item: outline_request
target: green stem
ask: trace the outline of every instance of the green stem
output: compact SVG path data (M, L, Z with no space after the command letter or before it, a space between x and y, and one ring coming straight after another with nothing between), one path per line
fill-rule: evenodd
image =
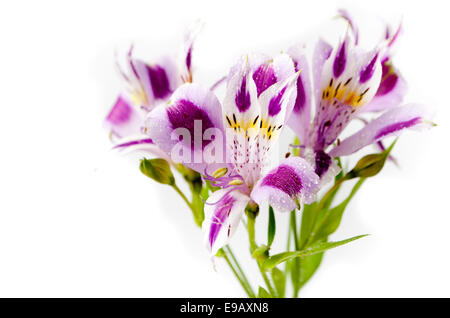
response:
M297 230L296 212L294 209L292 212L291 210L291 227L293 235L295 247L296 250L299 250L299 242Z
M191 203L184 194L175 183L172 187L173 187L173 188L181 197L192 211L194 212L193 209L193 207Z
M293 298L297 298L300 288L299 284L300 268L301 264L299 258L295 258L295 259L291 261L293 262L292 266L292 271L291 276L292 274L293 288ZM291 227L290 231L292 231L295 246L295 250L299 250L300 246L298 236L297 229L296 212L294 209L291 213L291 220L290 225Z
M251 214L252 213L248 213L247 230L248 228L249 242L252 255L255 250L256 250L257 246L255 239L255 222L256 216ZM267 287L271 295L276 295L275 289L273 288L269 279L266 273L262 268L260 262L257 260L258 267Z
M252 290L249 290L247 286L234 267L227 255L225 252L223 256L226 261L228 265L239 282L245 291L247 295L251 298L255 298L255 296Z
M231 249L228 245L224 248L226 249L228 254L230 254L230 255L236 266L240 274L240 276L247 287L247 289L250 293L249 296L253 298L255 297L255 295L249 282L245 274Z
M188 206L192 212L195 222L197 225L197 226L201 227L203 219L202 220L202 215L199 215L196 210L194 206L188 199L185 195L179 188L175 183L174 185L172 185L173 188L180 196L185 202Z
M255 239L255 217L251 216L248 217L247 226L248 232L250 245L251 253L253 253L257 247L257 245Z
M258 266L260 270L262 276L268 289L272 296L273 295L277 295L277 294L275 290L272 286L270 281L266 273L262 268L258 261Z

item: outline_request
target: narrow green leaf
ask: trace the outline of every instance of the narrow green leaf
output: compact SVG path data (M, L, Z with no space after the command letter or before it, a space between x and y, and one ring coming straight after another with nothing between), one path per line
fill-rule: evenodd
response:
M365 180L364 178L361 178L354 186L351 192L347 198L341 203L335 207L326 211L319 224L316 231L312 234L311 243L327 238L331 234L335 232L339 226L344 212L348 204L359 189Z
M302 211L302 216L300 234L299 240L300 246L303 246L306 242L309 236L313 229L314 214L316 209L317 203L315 202L311 204L305 204Z
M160 183L170 185L174 185L175 181L174 177L171 171L169 163L165 160L160 158L152 159L145 159L145 158L140 161L140 169L143 174L152 179Z
M268 231L268 242L267 246L270 247L273 242L275 236L276 230L276 222L273 208L270 205L269 207L269 212Z
M297 295L300 288L301 267L300 258L297 257L292 259L288 262L287 263L291 264L290 269L291 267L291 279L294 292L294 295Z
M269 270L273 268L279 264L288 260L298 257L304 257L316 254L348 243L363 237L368 236L367 235L361 235L357 236L344 240L336 242L324 242L318 243L304 250L299 251L285 252L273 255L261 264L265 270Z
M285 290L286 278L283 272L276 267L275 266L272 270L272 279L274 283L277 294L277 297L284 298L285 294Z
M322 252L320 253L314 254L306 257L300 258L296 258L299 260L300 264L300 269L299 288L303 287L309 280L314 274L317 270L323 258L324 253Z
M258 298L273 298L268 291L263 288L264 287L259 286L258 293Z

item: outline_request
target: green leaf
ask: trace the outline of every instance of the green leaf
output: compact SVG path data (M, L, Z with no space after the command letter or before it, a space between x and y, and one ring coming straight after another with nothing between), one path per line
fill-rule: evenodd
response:
M303 287L309 280L314 274L318 268L323 258L324 253L322 252L320 253L314 254L306 257L300 258L296 258L299 260L300 264L300 269L299 288Z
M165 160L160 158L154 159L145 159L145 158L140 161L140 170L143 174L156 181L163 184L171 185L175 185L175 180L173 175L171 171L169 163Z
M317 204L317 202L315 202L311 204L305 204L303 208L302 215L300 234L300 246L303 246L306 242L311 232L312 232L313 226L312 222L314 221L314 217L313 216L315 212Z
M316 230L312 234L311 243L327 238L331 234L335 232L339 226L344 212L348 204L353 197L359 189L365 180L364 178L361 178L354 186L351 192L347 198L341 203L335 207L326 211L319 224Z
M286 263L286 264L290 264L290 271L292 284L295 296L296 294L297 296L299 289L300 291L300 283L299 285L300 280L301 268L300 257L299 259L298 257L293 259Z
M268 291L263 288L264 287L259 286L258 293L258 298L273 298Z
M281 263L297 257L304 257L312 255L323 252L330 249L343 245L363 237L368 236L367 235L361 235L357 236L344 240L336 242L324 242L318 243L306 249L299 251L285 252L273 255L274 256L269 257L266 261L262 262L262 265L265 270L269 270Z
M285 290L286 278L283 272L276 267L275 266L272 270L272 279L274 283L277 294L278 297L283 298L284 298L285 294Z
M275 236L276 228L276 222L273 208L270 205L269 208L269 212L268 231L268 246L269 248L272 244Z

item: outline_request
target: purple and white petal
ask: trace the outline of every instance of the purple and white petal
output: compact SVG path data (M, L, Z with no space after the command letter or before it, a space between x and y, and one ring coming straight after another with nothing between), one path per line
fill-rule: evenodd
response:
M183 45L181 63L181 71L182 69L181 79L183 83L188 82L192 82L193 78L192 77L193 68L192 63L194 44L198 35L203 27L203 23L202 24L199 20L189 27L189 28L184 37L184 41Z
M251 71L253 79L255 83L258 97L269 87L277 82L278 80L274 65L270 57L266 55L253 53L249 55L248 59L249 67Z
M189 167L202 173L207 166L213 170L218 165L222 166L225 161L224 156L223 128L220 104L215 95L208 89L196 84L187 83L183 85L174 92L169 103L155 108L147 117L145 122L146 132L155 143L172 158L173 161L182 163ZM210 153L212 149L216 150L218 156L220 156L216 162L208 162L204 154Z
M113 149L121 152L122 153L128 153L136 151L147 153L159 158L162 158L169 162L172 162L169 156L163 151L154 143L152 139L145 135L138 135L136 136L132 136L118 140L114 145Z
M114 136L121 138L132 135L139 134L141 131L142 126L144 121L144 117L143 113L136 109L133 104L130 100L125 94L121 94L117 99L114 105L107 116L105 120L105 124L106 128L110 130Z
M132 59L130 62L132 70L145 94L145 99L142 101L144 106L146 106L151 109L157 100L167 100L180 83L179 84L178 72L174 60L169 57L163 57L156 63L151 65L137 59Z
M347 21L353 33L354 37L354 41L355 45L357 45L359 40L359 31L357 26L352 17L348 12L347 10L343 9L339 9L338 12L339 15Z
M255 118L259 115L259 106L257 100L257 89L254 81L252 75L248 57L244 56L240 60L231 70L229 76L223 106L223 110L225 127L235 128L242 127L253 122Z
M268 140L275 139L288 119L287 117L291 114L295 105L297 94L297 82L300 72L296 72L288 78L271 86L265 91L261 95L258 100L261 108L261 123L260 128L267 131ZM270 136L274 136L271 139Z
M313 55L312 64L314 94L316 102L321 99L322 91L320 86L322 78L323 67L326 61L329 59L332 52L332 46L325 41L320 38L315 47Z
M205 211L205 218L202 225L202 229L204 234L204 240L206 245L212 256L215 256L218 250L227 244L239 224L241 218L250 199L249 197L236 190L231 191L227 189L220 189L211 194L205 204L204 213Z
M223 105L223 121L226 132L226 136L227 158L237 173L242 176L247 184L252 184L257 177L259 171L258 164L254 162L250 163L255 142L255 137L258 133L261 119L260 107L257 96L257 90L252 75L251 69L249 63L250 60L245 57L230 71L227 86L226 93Z
M296 90L297 90L295 102L292 111L288 117L288 123L290 127L295 133L299 139L302 145L307 146L311 117L311 93L312 95L311 86L310 69L305 54L301 46L295 46L288 49L288 54L292 57L296 72L300 71L296 84Z
M385 58L382 62L382 71L381 80L377 91L375 95L371 101L364 107L363 112L377 112L392 108L400 105L407 91L407 84L406 82L397 69L395 69L390 58Z
M335 141L338 136L348 124L357 114L366 103L370 102L377 90L380 82L381 76L380 50L377 48L367 53L361 52L355 49L350 41L348 34L345 39L337 48L335 52L329 60L325 63L322 75L321 87L322 93L320 101L317 106L312 139L312 145L315 150L325 150Z
M256 136L250 135L249 139L251 154L250 153L251 165L245 166L250 171L253 178L249 184L253 185L256 181L260 179L262 171L269 165L270 157L273 148L272 145L278 138L281 133L283 128L286 123L288 114L292 112L296 97L296 84L299 73L295 74L283 81L273 85L261 94L259 101L261 108L261 113L259 127L257 127L257 132Z
M411 104L394 108L384 113L376 119L372 121L359 131L341 142L339 146L337 146L331 150L330 155L334 157L349 155L361 149L366 146L374 143L384 138L391 136L395 136L405 129L420 129L426 127L430 127L433 125L427 118L427 111L424 106L416 104Z
M313 169L303 158L297 157L291 157L282 161L280 165L266 174L257 184L251 193L251 197L256 203L261 204L267 202L278 211L285 212L291 211L300 207L302 203L310 203L314 201L316 193L319 187L319 177L315 174Z

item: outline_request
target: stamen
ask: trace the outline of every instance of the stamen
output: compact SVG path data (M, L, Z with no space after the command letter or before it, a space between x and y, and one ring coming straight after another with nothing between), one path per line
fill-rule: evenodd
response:
M220 168L215 171L212 175L212 177L217 178L219 178L225 175L228 171L228 170L225 166L224 168Z
M243 181L239 179L236 179L231 181L227 184L232 185L242 185L243 183Z

